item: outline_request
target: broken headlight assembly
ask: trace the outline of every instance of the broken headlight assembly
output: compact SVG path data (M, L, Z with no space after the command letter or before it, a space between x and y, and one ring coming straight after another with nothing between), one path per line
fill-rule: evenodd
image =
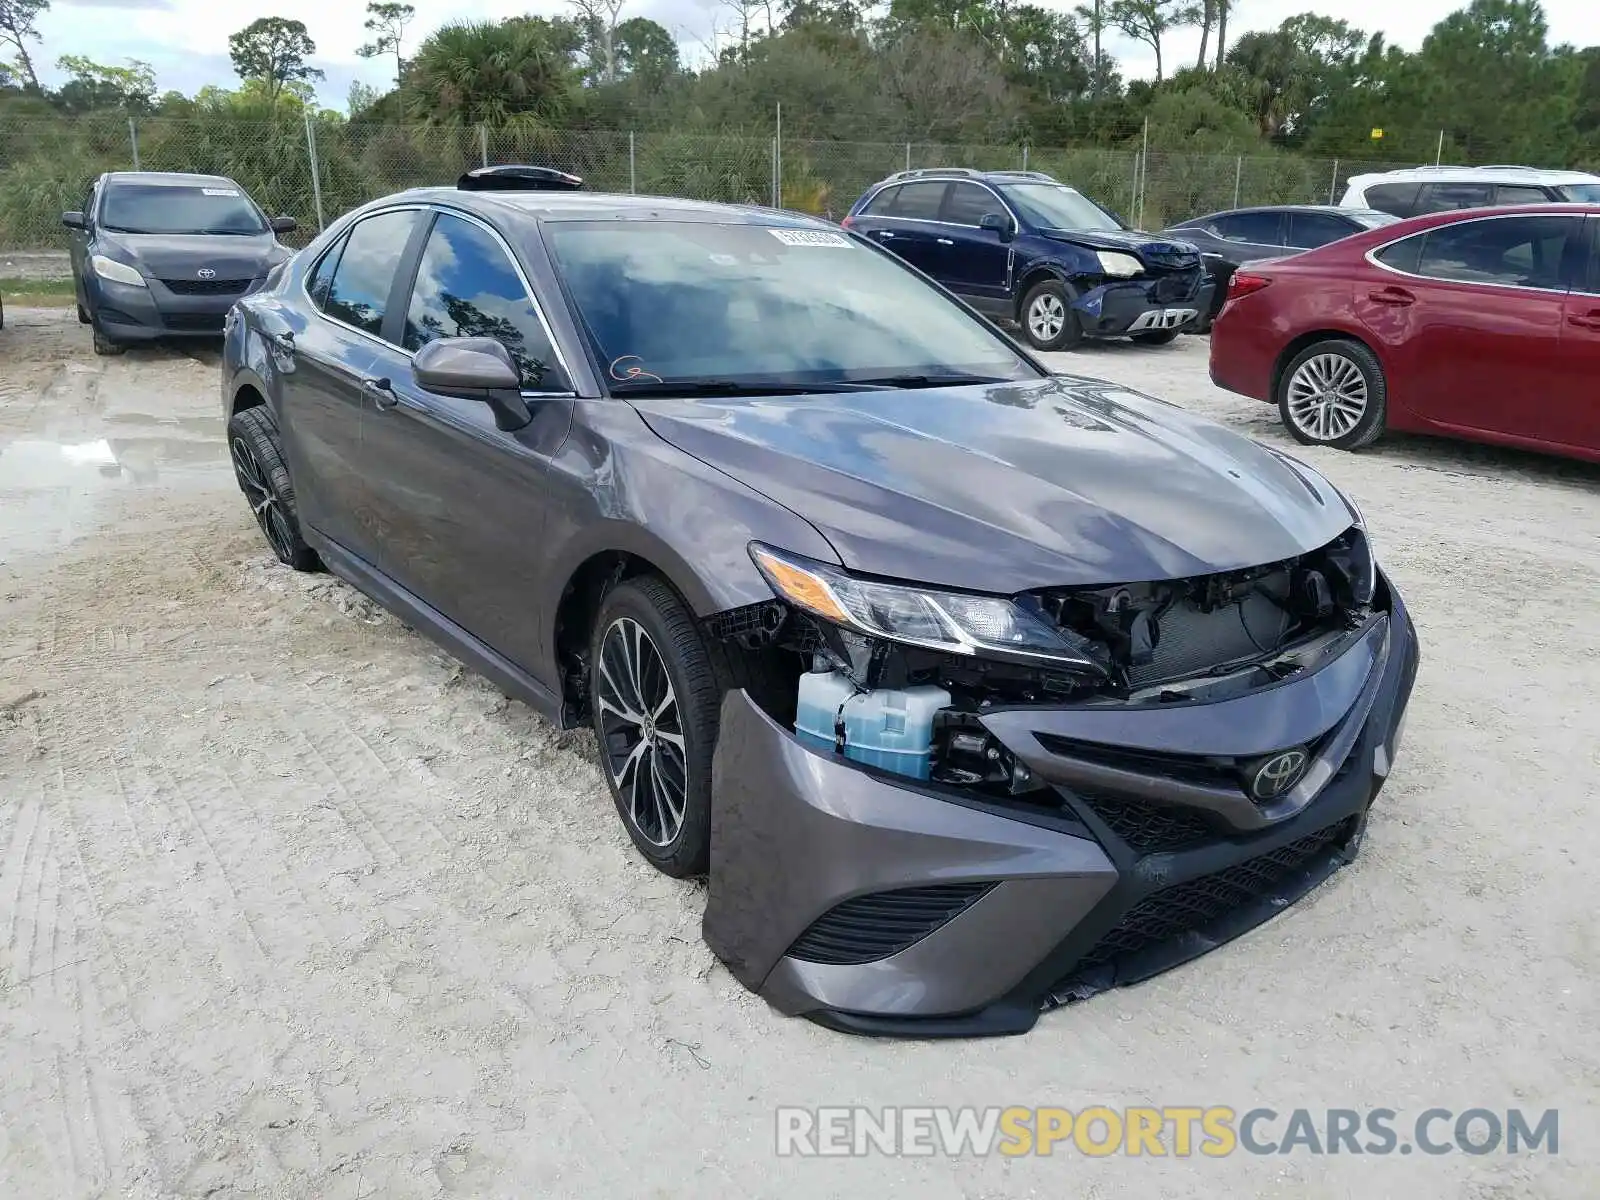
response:
M908 584L893 584L855 577L842 570L752 542L749 554L779 599L821 620L874 638L954 655L988 657L1014 662L1050 663L1071 670L1105 674L1088 642L1008 598L945 591Z

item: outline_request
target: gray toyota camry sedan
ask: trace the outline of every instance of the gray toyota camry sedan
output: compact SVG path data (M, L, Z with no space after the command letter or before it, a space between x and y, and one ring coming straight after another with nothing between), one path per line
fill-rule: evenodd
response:
M559 725L592 724L617 813L641 855L671 876L710 875L703 937L734 974L781 1010L859 1033L932 1037L1023 1032L1048 1008L1156 974L1267 920L1351 860L1394 761L1418 659L1415 629L1351 499L1296 459L1117 384L1052 374L1001 332L897 258L834 225L772 210L590 192L546 169L471 172L454 187L407 191L350 212L231 311L221 392L240 489L278 558L298 570L331 569Z

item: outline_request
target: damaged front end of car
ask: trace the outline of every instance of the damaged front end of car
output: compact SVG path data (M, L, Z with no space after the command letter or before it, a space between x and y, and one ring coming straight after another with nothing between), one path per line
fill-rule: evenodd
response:
M1000 598L872 579L756 544L750 552L776 599L712 617L707 632L758 669L725 699L713 783L712 871L704 937L735 975L782 1010L855 1032L917 1037L1024 1032L1043 1009L1154 975L1260 923L1318 883L1356 852L1372 800L1387 776L1418 656L1404 603L1380 572L1360 521L1330 542L1292 559L1181 579L1045 589Z

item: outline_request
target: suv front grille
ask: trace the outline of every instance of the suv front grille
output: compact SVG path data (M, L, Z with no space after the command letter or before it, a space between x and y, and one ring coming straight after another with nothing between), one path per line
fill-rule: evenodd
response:
M1350 833L1350 821L1337 823L1266 853L1208 875L1163 888L1136 902L1074 965L1073 975L1138 953L1188 933L1199 931L1215 920L1254 901L1267 897L1324 851L1343 840Z
M815 963L834 965L858 964L886 958L921 940L977 901L995 885L989 882L942 884L891 890L855 897L831 908L808 927L787 951L788 956Z
M1203 271L1197 266L1190 269L1157 277L1153 290L1153 299L1159 303L1171 303L1192 299L1197 293L1203 277Z

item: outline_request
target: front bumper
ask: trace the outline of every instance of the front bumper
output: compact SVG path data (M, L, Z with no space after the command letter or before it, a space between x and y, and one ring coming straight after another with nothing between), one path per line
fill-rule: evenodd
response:
M991 732L1049 782L1060 805L991 802L920 784L808 751L739 690L726 697L714 771L711 874L703 937L738 979L782 1011L850 1032L919 1038L1024 1033L1045 1009L1152 976L1211 949L1266 920L1320 883L1357 853L1371 803L1387 778L1419 657L1414 629L1397 596L1390 616L1339 657L1313 674L1228 700L1131 710L1118 706L1007 709L983 716ZM1314 747L1314 763L1301 786L1264 808L1197 776L1185 754L1263 755L1303 740ZM1074 752L1068 744L1123 753L1119 766ZM1132 768L1124 752L1145 756Z
M1207 275L1197 272L1186 284L1181 276L1140 279L1104 284L1085 291L1071 303L1085 334L1097 337L1125 336L1136 333L1183 329L1201 319L1211 308L1214 285Z
M118 341L143 341L167 337L217 337L222 334L226 315L236 301L262 285L263 277L252 280L245 291L221 295L186 295L173 292L160 280L152 279L143 287L109 281L90 273L85 284L96 319L108 336Z

